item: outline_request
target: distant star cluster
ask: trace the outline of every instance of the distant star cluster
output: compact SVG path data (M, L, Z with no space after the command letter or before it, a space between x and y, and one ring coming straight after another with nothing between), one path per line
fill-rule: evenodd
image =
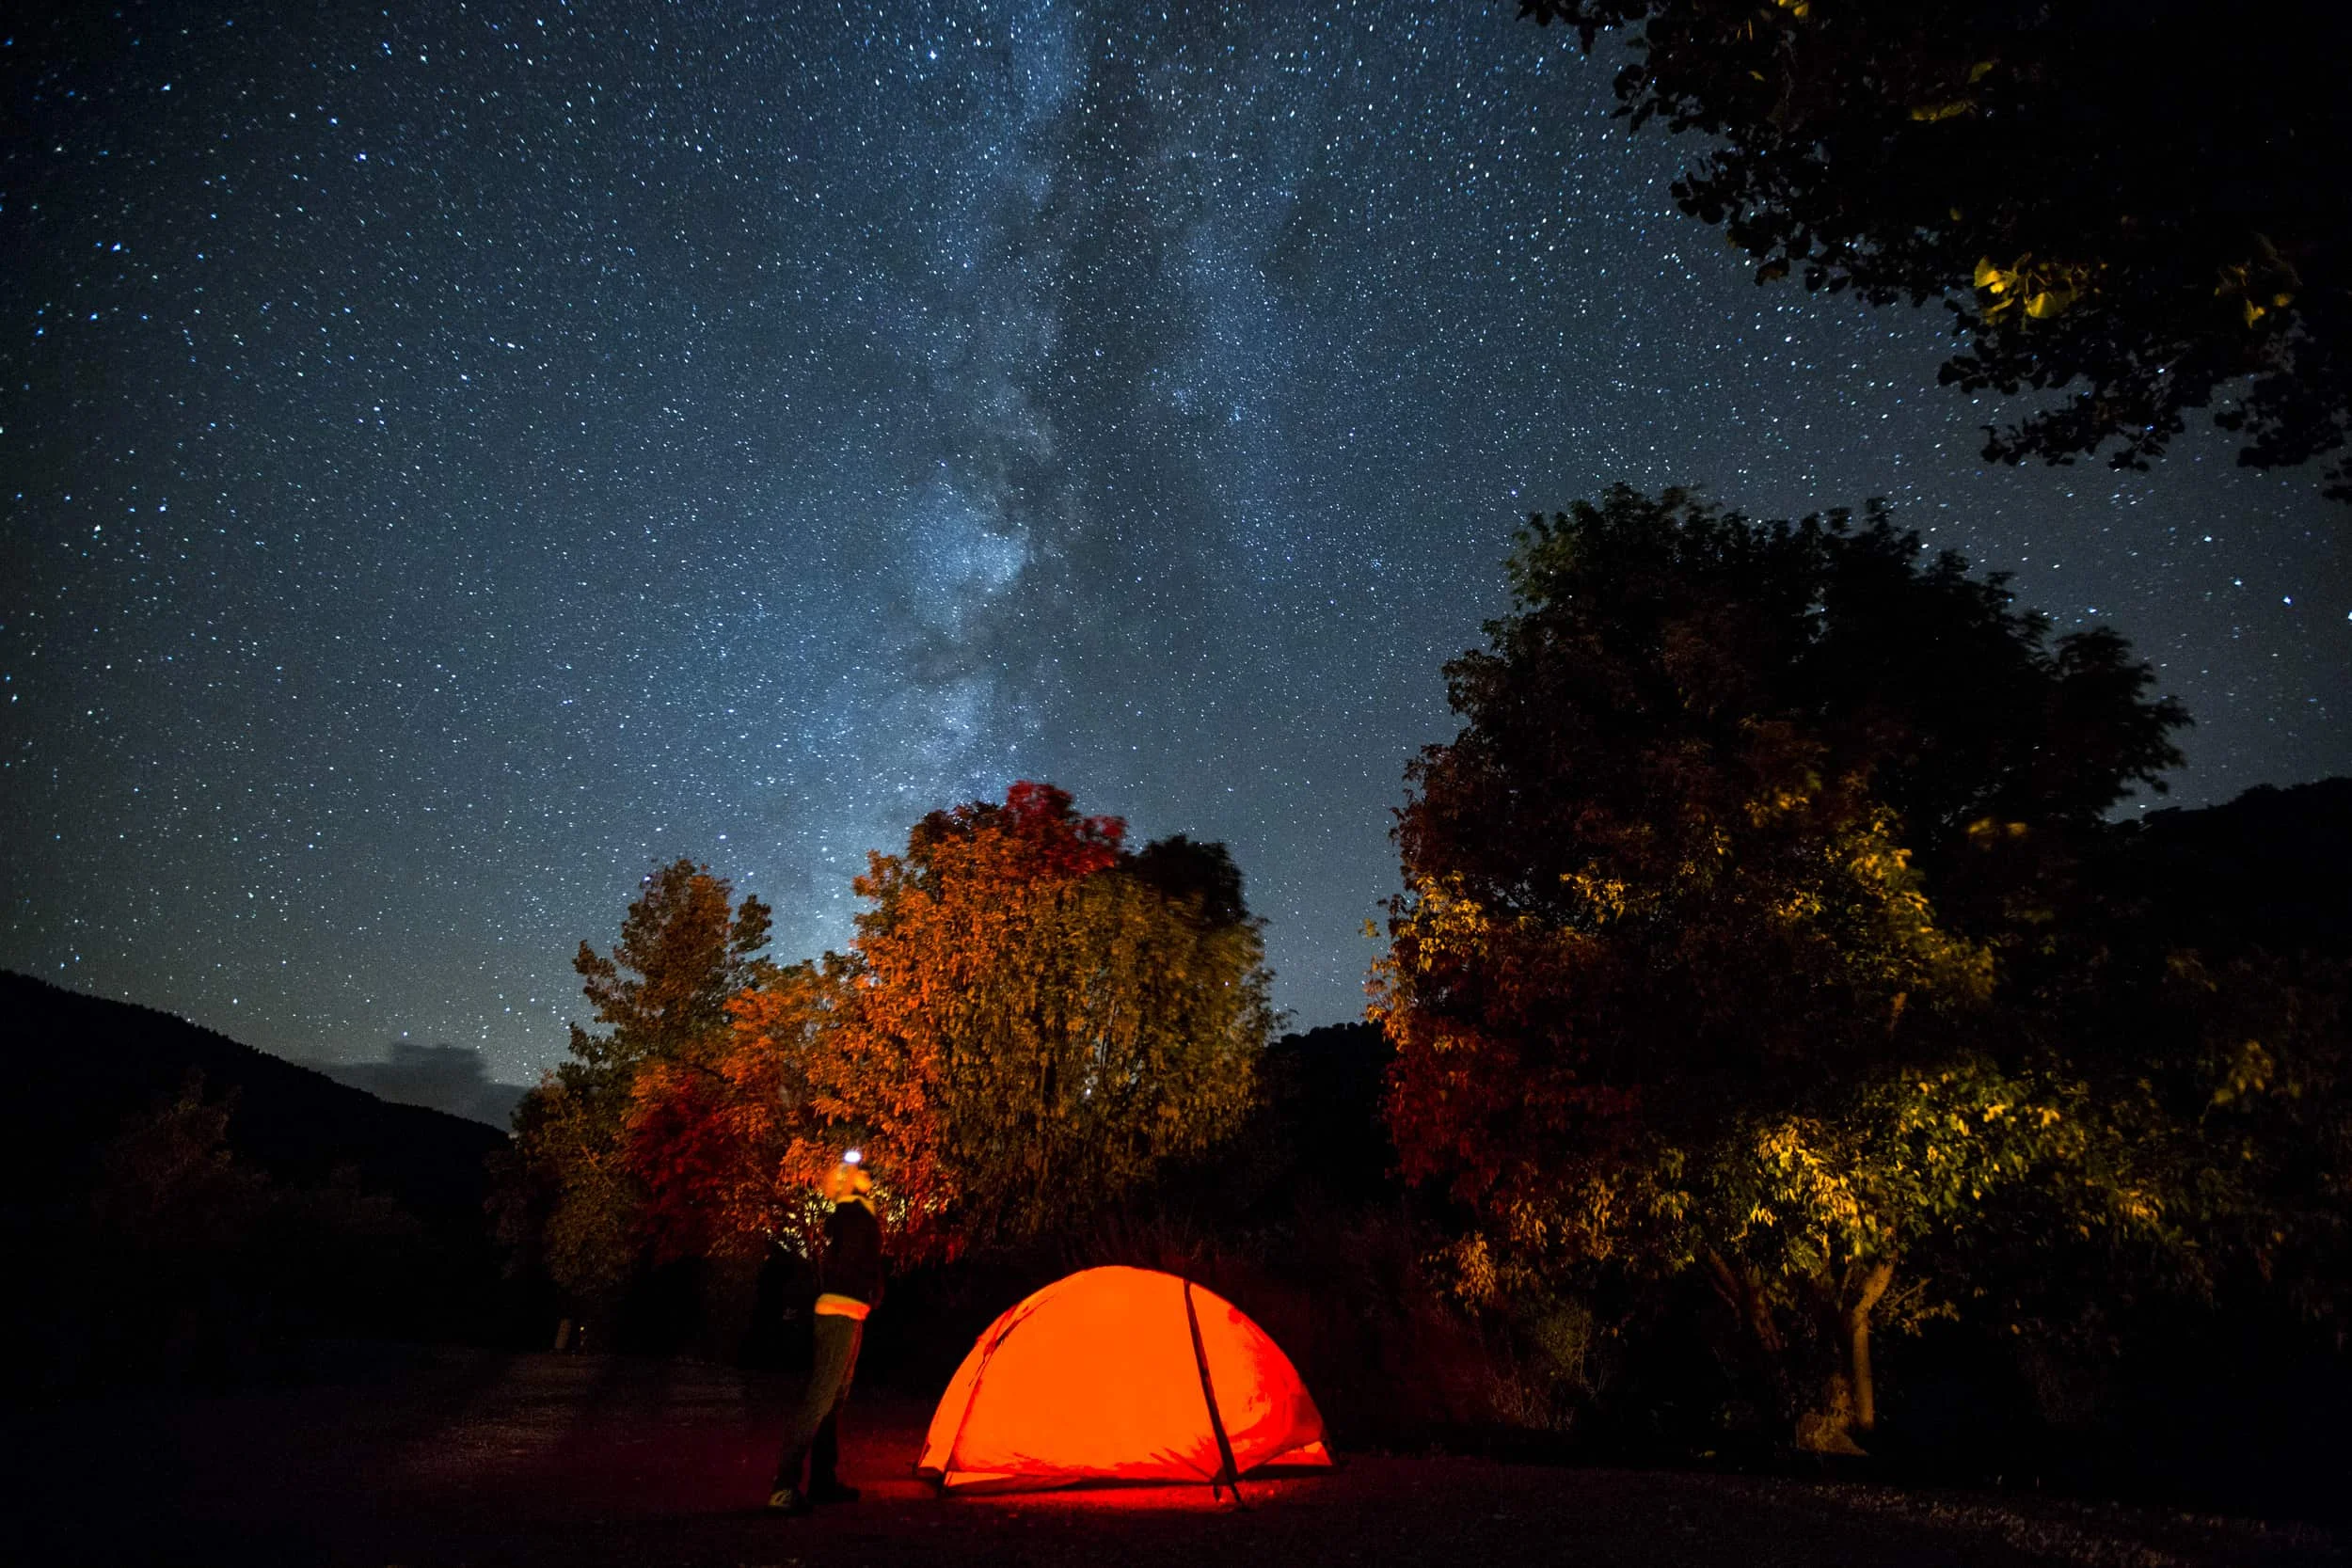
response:
M1295 1026L1357 1016L1377 905L1397 884L1389 817L1413 752L1452 733L1439 667L1504 606L1500 562L1523 515L1628 483L1692 483L1751 514L1788 515L1888 496L1901 522L2014 580L2062 628L2112 622L2197 715L2176 802L2352 770L2352 513L2320 500L2314 475L2237 470L2227 440L2196 434L2152 473L1984 467L1979 430L2002 411L1935 387L1944 317L1754 286L1751 263L1672 208L1666 185L1691 148L1609 117L1613 59L1514 20L1513 7L473 3L306 7L233 3L72 9L0 40L0 966L167 1008L286 1055L359 1061L402 1039L479 1046L497 1078L524 1082L561 1056L580 939L607 947L640 876L682 854L774 904L781 957L847 942L853 874L928 809L1045 778L1148 837L1180 832L1232 846Z

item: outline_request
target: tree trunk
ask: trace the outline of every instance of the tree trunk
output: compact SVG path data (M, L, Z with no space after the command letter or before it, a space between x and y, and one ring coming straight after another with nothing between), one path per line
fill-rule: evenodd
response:
M1869 1335L1872 1312L1891 1284L1895 1267L1891 1259L1849 1266L1841 1280L1824 1276L1815 1283L1838 1364L1827 1382L1821 1408L1808 1413L1799 1422L1799 1447L1817 1452L1857 1455L1866 1453L1856 1439L1875 1429L1875 1386L1870 1357Z
M1785 1347L1772 1315L1761 1272L1751 1267L1736 1268L1711 1250L1705 1255L1711 1285L1743 1327L1747 1329L1760 1354L1776 1366Z
M1850 1303L1842 1316L1843 1340L1848 1374L1853 1393L1853 1423L1856 1430L1867 1433L1875 1428L1875 1393L1869 1345L1871 1313L1893 1281L1894 1261L1883 1259L1860 1271L1858 1278L1849 1272L1852 1284Z
M1754 1354L1756 1371L1769 1406L1781 1418L1797 1402L1797 1397L1787 1371L1786 1344L1774 1318L1768 1288L1760 1270L1749 1265L1737 1266L1710 1249L1704 1258L1709 1281L1740 1327Z

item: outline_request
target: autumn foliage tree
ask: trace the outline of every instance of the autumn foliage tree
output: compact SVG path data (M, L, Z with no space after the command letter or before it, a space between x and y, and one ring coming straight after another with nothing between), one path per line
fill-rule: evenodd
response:
M1988 458L2063 461L2105 448L2115 467L2146 467L2196 411L2222 402L2215 422L2245 436L2239 461L2261 467L2328 459L2328 494L2352 497L2352 208L2342 155L2352 140L2352 106L2340 86L2352 58L2352 17L2340 7L2258 5L2225 9L2186 0L2090 0L2062 6L1998 0L1522 0L1522 14L1576 30L1588 53L1601 35L1621 37L1629 53L1613 82L1621 114L1703 139L1673 190L1677 203L1757 260L1759 283L1797 275L1807 290L1851 290L1873 303L1947 301L1963 343L1941 375L1966 391L2064 391L2012 428L1989 432Z
M731 911L728 884L684 861L649 878L610 959L583 944L578 963L604 1032L574 1031L573 1058L527 1098L516 1121L549 1273L580 1293L611 1292L644 1259L756 1256L774 1244L804 1245L822 1217L812 1195L848 1147L864 1148L895 1249L907 1256L1022 1241L1058 1220L1078 1220L1233 1130L1254 1101L1256 1062L1273 1024L1259 925L1246 910L1239 873L1222 846L1170 837L1130 851L1118 818L1080 816L1064 791L1023 782L1001 803L975 802L925 816L899 855L875 855L855 889L867 901L850 952L786 966L760 959L770 915L755 898Z
M1240 876L1222 846L1170 838L1130 852L1119 818L1079 816L1065 791L1021 782L1000 802L974 802L925 816L899 855L875 855L855 888L866 901L851 955L753 991L737 1006L736 1058L784 1084L785 1117L771 1132L784 1185L811 1182L851 1141L863 1146L891 1212L895 1243L909 1253L1017 1242L1118 1200L1174 1158L1207 1148L1240 1123L1253 1098L1255 1067L1273 1022L1259 928L1243 903Z
M1653 499L1624 488L1529 527L1510 568L1515 609L1446 670L1462 733L1417 760L1397 832L1408 890L1394 902L1374 1010L1396 1049L1387 1114L1408 1178L1443 1186L1480 1218L1455 1251L1463 1292L1486 1299L1592 1266L1707 1279L1819 1449L1848 1449L1875 1420L1870 1331L1951 1304L1971 1257L2015 1238L2007 1216L2039 1204L2073 1233L2162 1243L2155 1180L2061 1053L1996 1022L2005 977L2035 961L2076 854L2114 801L2179 760L2168 736L2184 719L2111 632L2059 637L1951 555L1929 560L1879 512L1759 525L1673 491Z
M683 858L648 875L626 914L617 944L607 957L583 941L574 962L599 1029L571 1028L570 1057L527 1096L516 1113L517 1173L506 1197L508 1239L539 1247L551 1278L586 1297L610 1296L646 1258L702 1251L714 1232L704 1200L711 1172L728 1169L735 1157L730 1084L721 1071L731 1037L730 999L773 972L760 955L769 941L771 911L755 896L735 903L729 882Z

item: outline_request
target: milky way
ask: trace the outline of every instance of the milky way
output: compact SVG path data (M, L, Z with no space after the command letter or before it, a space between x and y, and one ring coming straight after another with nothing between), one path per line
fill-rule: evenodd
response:
M1353 1016L1372 947L1361 926L1396 881L1388 818L1413 750L1451 733L1438 666L1502 606L1499 562L1519 518L1624 482L1689 484L1766 515L1889 496L1902 522L2015 580L2061 626L2119 626L2199 718L2176 801L2352 770L2352 514L2319 500L2311 473L2249 474L2202 434L2149 474L1983 467L1979 430L2001 412L1934 387L1943 318L1771 289L1666 196L1685 147L1608 118L1611 70L1496 8L748 7L132 8L121 18L23 29L0 49L9 123L0 160L0 964L173 1010L290 1055L365 1058L397 1037L479 1045L510 1080L551 1063L579 1006L566 958L583 936L607 944L637 877L690 855L773 903L785 957L846 940L852 873L927 809L1043 777L1149 836L1182 832L1233 846L1296 1024Z

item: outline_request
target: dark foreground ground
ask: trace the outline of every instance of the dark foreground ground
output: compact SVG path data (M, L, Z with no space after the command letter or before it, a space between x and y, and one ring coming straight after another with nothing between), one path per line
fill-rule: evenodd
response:
M1354 1456L1335 1474L1248 1484L1242 1511L1213 1505L1203 1489L1125 1489L945 1500L909 1473L929 1412L919 1402L883 1395L857 1405L843 1468L866 1500L797 1521L757 1512L790 1381L689 1363L460 1353L378 1353L331 1383L271 1391L14 1409L4 1418L10 1483L0 1558L11 1561L491 1565L826 1565L938 1563L1159 1564L1226 1568L1237 1562L1686 1564L2129 1565L2312 1564L2343 1560L2343 1541L2325 1529L1982 1494L1911 1492L1851 1483L1522 1465L1460 1458Z

